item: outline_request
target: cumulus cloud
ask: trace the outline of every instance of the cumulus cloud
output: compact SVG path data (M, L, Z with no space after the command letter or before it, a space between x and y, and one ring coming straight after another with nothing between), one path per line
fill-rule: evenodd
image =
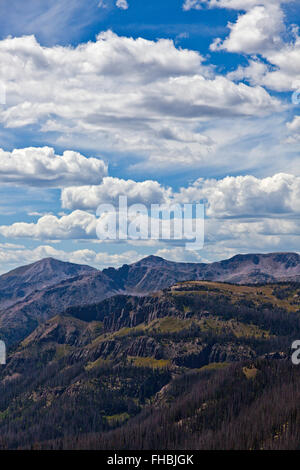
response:
M70 214L59 217L52 215L46 215L38 219L37 223L28 223L18 222L8 226L0 226L0 234L8 238L25 238L51 240L74 239L96 239L96 226L97 220L95 216L86 212L77 210Z
M117 221L116 214L119 208L115 206L113 210L107 210L107 208L100 214L98 218L94 215L84 211L77 210L68 215L63 215L59 217L52 215L41 216L36 223L30 223L18 222L11 225L4 226L0 226L0 234L5 237L13 239L22 238L26 238L38 240L48 240L52 241L61 240L107 240L107 226L114 228ZM128 228L139 238L140 228L143 227L142 232L146 241L150 236L148 229L148 224L151 216L149 211L145 214L141 214L138 218L135 211L131 211L129 206L128 217ZM169 232L170 224L168 220L163 220L162 225L162 233L166 235L166 239L170 239L173 232L171 226L171 233ZM119 232L118 230L112 240L118 241L122 240L123 232L121 226ZM190 231L184 235L194 234ZM112 230L111 235L115 234Z
M266 51L274 49L282 44L281 34L284 30L284 16L280 7L273 4L266 6L257 6L251 9L245 14L240 15L235 23L229 23L230 33L228 37L223 41L219 39L215 40L211 47L212 51L221 50L226 50L230 52L251 54L260 53L266 53Z
M94 210L102 203L114 205L116 211L118 207L118 196L127 194L129 206L135 203L144 203L149 211L152 203L205 203L207 219L206 224L207 234L214 239L236 239L236 235L241 232L246 236L253 227L262 238L269 235L278 236L299 232L300 198L300 177L289 174L280 173L271 177L259 178L250 175L224 178L219 180L198 178L191 186L181 188L177 193L169 188L165 188L155 181L147 181L140 183L131 180L127 181L114 178L105 178L102 185L89 187L69 188L64 189L62 193L62 200L65 208L73 210L70 214L62 214L58 216L48 214L41 217L36 222L30 223L18 222L11 225L0 225L0 234L5 237L13 239L24 238L47 240L64 240L68 239L79 240L97 240L97 230L98 218L87 210ZM101 215L104 226L114 217L114 213L107 212ZM129 222L135 220L135 214L129 214ZM281 220L281 229L278 225Z
M253 217L257 218L270 217L281 214L285 217L300 215L300 177L291 174L279 173L267 178L258 178L250 175L224 178L219 180L200 178L188 187L183 187L176 193L170 188L165 188L156 181L137 182L130 180L123 180L116 178L106 177L101 185L65 188L62 192L62 208L73 210L94 210L102 203L114 204L117 208L120 195L127 196L129 205L137 203L145 204L149 208L151 204L176 203L190 203L204 201L207 207L206 212L209 217L225 218L232 217Z
M31 148L18 149L8 152L0 148L0 182L21 185L25 185L51 187L61 187L73 185L81 185L92 182L97 183L107 174L107 165L101 160L93 158L87 158L79 153L72 151L66 151L61 155L56 155L54 149L49 147L37 148L29 147Z
M119 196L126 196L129 205L142 203L143 204L159 204L167 202L171 194L171 189L167 189L163 187L156 181L148 181L138 182L131 180L127 180L109 177L105 177L101 185L93 186L67 187L63 190L61 198L63 208L72 210L77 209L87 210L96 209L101 203L118 204Z
M194 184L187 188L181 188L180 192L175 195L175 199L179 202L188 202L204 200L207 205L207 216L214 218L240 217L244 218L249 217L255 218L272 217L280 214L284 217L295 216L299 216L300 212L300 176L280 173L270 177L260 179L250 175L234 177L227 177L220 180L210 179L206 180L202 179L197 180Z
M245 53L252 56L249 60L249 66L239 66L236 71L229 73L227 77L233 80L246 80L253 86L261 85L268 89L281 92L295 90L300 87L300 40L297 26L287 27L284 13L281 7L283 1L271 2L262 2L249 2L249 8L243 8L247 13L239 15L235 23L229 23L230 33L228 37L223 40L219 38L215 39L211 46L212 51L224 50L234 53Z
M215 74L213 68L205 65L203 57L197 52L184 49L177 49L172 41L163 39L152 41L139 38L120 37L109 31L98 35L96 40L74 47L42 47L33 36L18 38L8 38L0 41L0 80L5 83L7 91L7 106L0 109L0 123L7 128L20 128L29 125L48 133L56 133L60 145L75 141L84 142L86 146L120 153L129 152L143 161L147 160L154 164L169 166L175 162L180 165L193 164L204 164L210 159L216 143L199 130L199 122L211 121L216 118L262 116L282 110L279 100L269 95L261 86L248 86Z
M129 6L127 0L117 0L116 2L116 6L121 9L126 10L130 7Z
M264 60L257 58L249 60L249 65L244 67L239 66L237 70L229 74L227 78L240 80L245 79L255 86L260 85L275 91L282 92L298 90L300 87L300 38L297 31L294 31L294 40L288 43L283 43L277 49L271 50L262 54Z

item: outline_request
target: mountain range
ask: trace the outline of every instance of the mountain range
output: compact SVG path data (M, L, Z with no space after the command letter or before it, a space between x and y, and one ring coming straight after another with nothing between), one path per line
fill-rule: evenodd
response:
M169 287L179 281L202 280L237 283L237 284L294 281L300 280L300 256L295 253L275 253L273 254L260 254L238 255L230 259L210 264L198 263L180 263L168 261L156 256L150 256L131 265L125 265L118 269L111 268L100 271L90 267L63 262L49 258L17 269L0 277L0 329L2 337L9 344L20 341L43 321L73 305L83 305L95 303L118 294L143 295Z
M151 256L130 265L98 271L94 268L48 259L15 270L0 277L0 339L5 340L8 347L7 365L0 367L0 449L285 449L298 448L300 437L300 379L297 368L290 360L291 344L300 338L300 256L293 253L275 253L263 255L241 255L216 263L177 263Z

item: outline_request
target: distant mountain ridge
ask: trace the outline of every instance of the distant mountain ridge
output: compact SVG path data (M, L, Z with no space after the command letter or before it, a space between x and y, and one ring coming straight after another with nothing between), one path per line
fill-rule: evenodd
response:
M37 327L39 323L61 313L67 308L73 306L83 306L89 304L96 303L118 294L143 295L162 290L182 281L211 281L247 284L293 281L300 281L300 256L295 253L273 253L271 254L259 254L237 255L230 259L209 264L201 263L179 263L165 260L159 257L150 256L130 265L125 265L118 269L110 268L98 271L90 267L67 263L51 259L42 260L32 265L19 268L0 277L0 336L9 343L15 343L21 340Z
M184 263L168 261L160 257L150 256L139 261L129 266L125 265L118 269L110 268L103 271L103 273L122 284L122 288L129 291L138 293L151 292L164 288L169 287L177 282L187 280L206 280L224 282L229 282L239 284L290 281L296 281L300 280L300 256L296 253L272 253L270 254L255 254L237 255L230 259L208 264L202 263Z

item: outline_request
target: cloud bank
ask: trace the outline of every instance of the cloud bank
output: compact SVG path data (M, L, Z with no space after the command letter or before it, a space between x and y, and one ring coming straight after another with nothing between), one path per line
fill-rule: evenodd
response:
M30 223L18 222L11 225L0 225L0 234L7 238L29 238L43 240L97 240L96 227L98 218L88 210L95 211L99 204L108 203L113 204L118 208L118 197L125 194L128 198L128 204L144 203L150 212L151 204L164 203L198 203L203 201L206 205L207 225L209 232L215 236L236 239L236 234L242 231L245 235L255 227L258 233L269 235L287 235L289 232L299 234L300 230L299 222L300 208L300 176L281 173L267 178L258 178L251 176L226 177L220 180L200 178L188 187L182 187L177 193L165 187L154 181L136 182L132 180L127 181L114 178L104 178L103 183L96 186L75 187L67 188L62 191L62 205L73 212L61 216L45 215L39 218L37 222Z
M130 153L149 165L170 166L177 162L178 166L187 164L204 165L211 161L211 155L218 143L201 129L202 124L218 119L257 118L273 114L282 110L280 102L260 86L249 86L215 73L212 67L204 64L204 58L196 51L176 48L172 41L163 39L151 41L140 38L121 37L108 30L98 35L96 40L74 47L42 47L33 36L18 38L8 38L0 41L0 81L4 81L7 92L7 105L0 109L0 122L6 129L17 130L34 126L35 132L56 136L58 144L65 146L74 141L85 146L119 154Z

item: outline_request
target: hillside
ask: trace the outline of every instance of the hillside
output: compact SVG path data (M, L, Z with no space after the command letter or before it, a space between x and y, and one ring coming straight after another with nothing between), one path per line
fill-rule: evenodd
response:
M65 280L51 287L36 291L29 295L23 300L0 312L0 329L1 339L6 341L7 345L14 344L20 341L40 324L58 313L62 313L68 306L75 305L85 305L91 302L98 302L119 292L118 286L109 278L99 271L92 271L92 274L85 274Z
M295 367L288 361L292 341L300 336L300 283L290 283L250 286L238 286L200 281L180 283L172 287L145 297L118 295L90 306L72 307L41 324L11 353L7 364L0 372L0 428L2 447L13 448L34 446L38 448L140 448L183 448L197 444L200 448L221 448L221 439L226 429L225 447L235 442L235 448L279 445L279 441L275 440L276 430L285 438L283 423L299 422L300 407L295 409L296 393L286 404L282 414L278 404L269 415L269 421L263 431L255 426L259 410L271 405L270 396L288 398L294 384L299 382ZM237 437L246 415L251 429L246 440ZM209 422L215 431L207 432ZM138 429L144 429L142 442ZM202 429L200 435L195 429Z

